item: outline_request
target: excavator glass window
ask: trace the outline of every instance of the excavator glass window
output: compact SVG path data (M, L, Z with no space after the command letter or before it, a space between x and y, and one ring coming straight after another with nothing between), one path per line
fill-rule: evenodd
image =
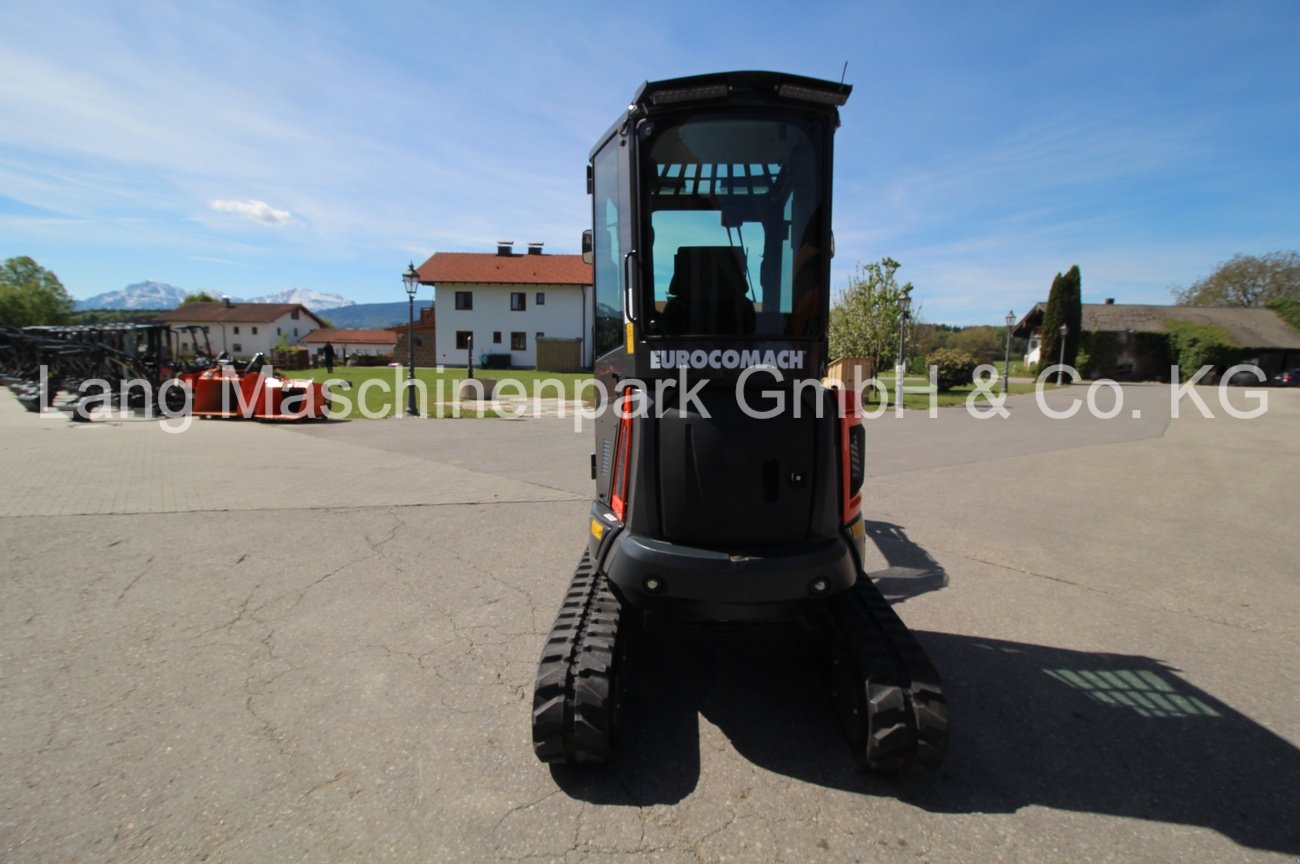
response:
M824 123L799 117L751 117L728 115L694 117L679 123L644 123L641 127L641 188L646 214L641 306L646 336L733 336L818 338L826 325L821 321L829 233L824 206Z

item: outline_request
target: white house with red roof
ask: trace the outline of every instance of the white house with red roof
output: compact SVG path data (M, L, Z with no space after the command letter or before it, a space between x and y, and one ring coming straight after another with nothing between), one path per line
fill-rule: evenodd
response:
M157 319L174 327L185 325L198 325L206 328L211 349L215 353L226 352L232 359L247 360L260 351L268 355L283 336L293 345L310 332L325 325L324 321L301 304L249 303L235 303L226 298L216 302L192 302L158 315ZM191 353L202 346L189 345L185 334L180 349L182 353Z
M500 242L496 253L437 252L417 268L421 283L434 286L437 300L436 339L437 363L453 366L466 365L471 336L475 365L482 365L485 355L509 355L511 366L518 368L536 367L538 338L580 340L582 364L591 364L591 341L590 300L593 281L592 268L578 254L543 255L541 243L530 243L527 253L514 253L512 242Z
M393 355L398 338L396 333L387 329L316 329L299 339L299 344L305 346L312 352L313 357L321 357L326 343L333 344L336 362L342 364L346 357L354 355Z

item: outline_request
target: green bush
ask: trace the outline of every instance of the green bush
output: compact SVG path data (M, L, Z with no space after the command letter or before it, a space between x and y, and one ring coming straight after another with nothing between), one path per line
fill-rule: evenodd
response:
M1219 327L1169 319L1165 326L1170 332L1169 340L1174 360L1184 377L1189 377L1202 367L1207 365L1217 367L1229 365L1240 350L1229 333Z
M1296 329L1300 329L1300 299L1290 298L1278 298L1267 303L1266 307L1271 309Z
M938 391L946 391L959 387L971 385L977 364L975 359L967 352L946 348L941 348L931 353L926 359L927 369L934 366Z

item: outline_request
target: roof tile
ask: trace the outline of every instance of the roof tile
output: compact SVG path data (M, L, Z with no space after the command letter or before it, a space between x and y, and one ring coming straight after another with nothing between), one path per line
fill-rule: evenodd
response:
M350 344L376 344L393 346L396 342L396 334L390 330L382 329L322 329L315 329L299 340L300 343L321 344L328 342L336 342Z
M161 313L157 317L158 321L167 322L223 323L269 323L297 309L301 310L319 325L325 323L316 314L300 304L246 303L234 303L228 306L219 301L214 302L195 302L184 304L176 309Z
M580 255L515 254L503 255L487 253L437 252L417 269L422 283L519 284L546 285L593 285L592 266L583 262Z

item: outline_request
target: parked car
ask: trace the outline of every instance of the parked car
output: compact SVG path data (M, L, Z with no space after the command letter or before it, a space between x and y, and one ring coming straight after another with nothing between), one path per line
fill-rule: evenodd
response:
M1268 382L1260 368L1257 360L1245 361L1250 365L1237 371L1229 377L1220 381L1228 386L1243 387L1259 386Z
M1275 386L1300 386L1300 367L1296 367L1282 372L1274 376L1269 382Z

